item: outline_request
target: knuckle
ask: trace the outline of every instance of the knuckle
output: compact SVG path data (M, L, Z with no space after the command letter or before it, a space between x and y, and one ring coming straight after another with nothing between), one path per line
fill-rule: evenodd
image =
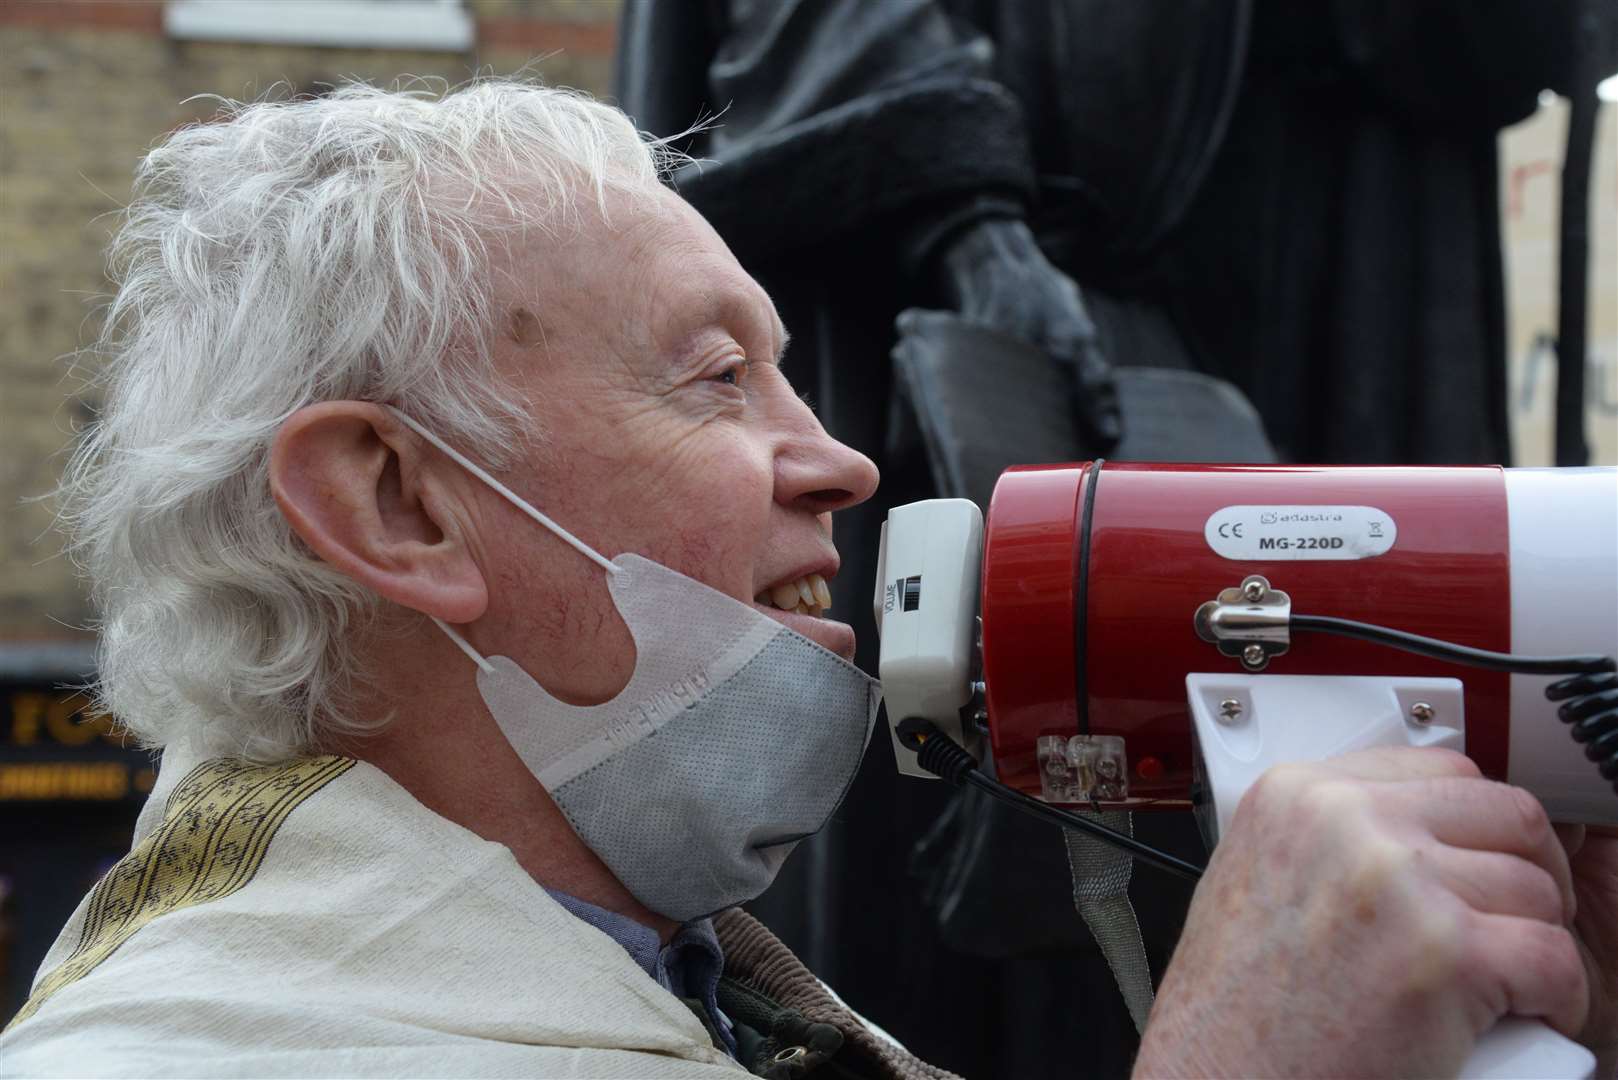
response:
M1521 788L1502 785L1501 804L1503 812L1507 813L1516 830L1525 838L1536 842L1544 839L1552 831L1549 818L1542 804L1532 794Z
M1308 830L1320 818L1328 822L1351 810L1358 810L1352 784L1320 773L1306 764L1283 763L1266 770L1250 787L1238 805L1238 814L1245 810L1248 817L1287 819Z
M1561 923L1564 917L1564 894L1555 878L1539 865L1521 857L1503 853L1493 853L1482 857L1491 860L1489 872L1471 875L1462 870L1461 876L1453 882L1456 894L1474 910L1537 920L1549 923Z
M1324 778L1315 777L1308 780L1302 803L1294 812L1299 813L1304 821L1313 821L1343 826L1351 835L1370 834L1360 825L1373 806L1372 799L1364 784L1358 781L1338 777Z
M1521 889L1527 900L1531 915L1547 922L1560 922L1563 916L1564 904L1562 890L1552 875L1537 866L1525 865L1520 874L1523 879Z
M1268 769L1251 785L1241 801L1256 808L1283 805L1291 801L1298 788L1300 767L1293 764L1281 764Z
M1411 894L1410 882L1414 879L1413 866L1417 854L1404 843L1374 834L1352 836L1348 850L1340 856L1341 874L1336 891L1338 904L1355 919L1367 925L1378 919L1378 912L1398 908ZM1433 927L1432 932L1437 935L1442 927Z
M1588 1001L1588 985L1584 965L1571 932L1561 926L1530 919L1513 920L1502 941L1499 924L1485 925L1480 918L1476 920L1473 942L1456 957L1456 985L1467 987L1487 1008L1489 1018L1511 1013L1543 1017L1566 1032L1579 1030Z
M1529 935L1530 945L1524 963L1537 973L1538 981L1552 997L1545 1004L1547 1013L1565 1018L1574 1018L1569 1022L1575 1032L1582 1024L1589 997L1589 990L1586 970L1573 935L1566 928L1545 923L1533 923Z
M1357 839L1349 863L1349 880L1356 888L1363 891L1383 889L1392 882L1404 878L1409 872L1415 856L1411 848L1400 842L1372 835Z
M1541 922L1531 924L1530 934L1534 942L1534 948L1547 973L1557 981L1582 992L1585 988L1585 968L1575 939L1571 931L1564 926Z
M1478 778L1483 775L1474 760L1462 752L1440 747L1427 748L1426 752L1438 760L1443 761L1455 776L1466 778Z
M1409 930L1406 947L1400 950L1401 962L1396 970L1403 983L1403 994L1418 997L1440 993L1453 986L1468 963L1469 951L1466 946L1467 934L1464 921L1453 911L1439 908L1426 910L1416 919Z

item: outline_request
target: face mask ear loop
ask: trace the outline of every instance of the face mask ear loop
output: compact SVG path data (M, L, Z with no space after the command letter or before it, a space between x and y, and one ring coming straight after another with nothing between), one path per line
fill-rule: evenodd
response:
M444 622L436 617L431 617L433 621L445 634L457 646L485 673L493 673L495 669L463 636Z
M391 405L382 406L408 427L488 485L517 508L611 574L616 574L619 568L517 495L481 467L404 413ZM459 636L440 623L455 641L481 664L485 663Z

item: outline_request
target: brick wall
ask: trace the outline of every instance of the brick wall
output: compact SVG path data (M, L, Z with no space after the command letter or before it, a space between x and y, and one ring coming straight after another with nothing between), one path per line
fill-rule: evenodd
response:
M68 637L91 617L80 584L60 554L49 505L23 501L50 490L90 405L64 357L96 336L97 298L107 290L101 257L117 210L128 197L130 176L140 154L167 131L209 115L211 104L184 100L202 92L249 99L284 81L299 90L350 75L385 84L406 73L461 81L475 71L514 72L537 57L547 57L536 69L548 82L606 93L618 8L616 0L470 0L465 5L477 22L477 43L471 53L411 52L170 40L163 31L161 3L116 0L0 0L0 641Z

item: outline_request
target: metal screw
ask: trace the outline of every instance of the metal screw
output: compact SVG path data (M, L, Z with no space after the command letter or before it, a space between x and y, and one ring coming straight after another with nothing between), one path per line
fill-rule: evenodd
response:
M1259 602L1267 595L1267 588L1261 580L1249 579L1242 586L1243 595L1250 602Z
M1263 666L1266 660L1265 652L1261 644L1253 643L1246 645L1242 652L1243 663L1250 668L1255 668Z
M1228 698L1221 701L1219 708L1221 717L1225 722L1230 722L1239 718L1242 712L1242 704L1238 699Z
M1431 721L1436 711L1432 705L1423 701L1419 701L1412 704L1410 714L1412 720L1420 724L1425 724Z

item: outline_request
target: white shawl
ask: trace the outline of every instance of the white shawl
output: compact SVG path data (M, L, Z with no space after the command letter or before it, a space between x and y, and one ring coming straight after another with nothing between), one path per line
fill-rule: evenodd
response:
M434 814L373 766L331 756L264 768L226 761L182 762L172 749L136 829L134 848L81 903L44 961L29 1002L0 1039L0 1076L289 1076L735 1077L746 1072L713 1046L696 1016L637 966L615 941L569 914L521 869L510 852Z

